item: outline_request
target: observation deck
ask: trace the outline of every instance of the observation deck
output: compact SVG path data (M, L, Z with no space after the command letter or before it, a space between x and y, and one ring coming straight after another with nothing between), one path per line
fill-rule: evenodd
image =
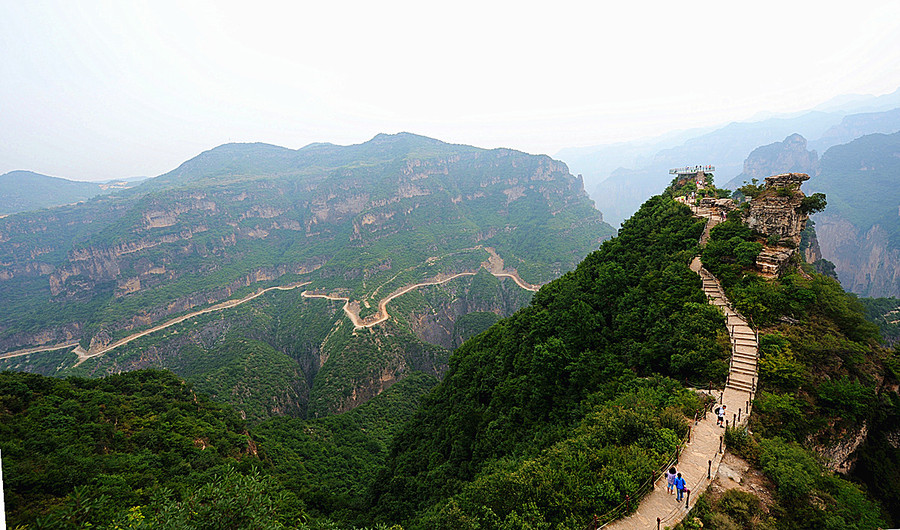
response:
M674 168L669 170L669 174L678 175L694 175L701 172L704 173L711 173L715 172L715 166L711 165L698 165L694 166L689 166L678 168Z

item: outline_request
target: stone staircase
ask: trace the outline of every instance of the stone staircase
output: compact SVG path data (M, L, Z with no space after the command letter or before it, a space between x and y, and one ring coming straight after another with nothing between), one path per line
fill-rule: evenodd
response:
M664 477L658 478L652 491L643 498L636 512L602 526L604 529L627 530L646 530L671 527L680 522L715 477L723 454L723 430L715 425L716 417L710 414L692 423L690 441L684 446L676 466L685 479L690 493L685 501L676 503L673 495L667 494ZM718 394L718 401L727 407L726 423L730 426L744 424L749 416L751 404L756 391L758 348L758 334L746 320L732 308L718 280L703 267L699 257L695 257L690 266L702 278L702 287L709 303L719 308L725 316L732 347L729 374L724 390ZM711 227L720 222L721 217L704 215L703 210L691 208L696 216L709 219L700 241L702 245L706 243Z

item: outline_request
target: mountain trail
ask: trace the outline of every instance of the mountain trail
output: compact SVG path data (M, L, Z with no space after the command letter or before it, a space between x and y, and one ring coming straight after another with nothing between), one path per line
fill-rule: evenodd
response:
M88 359L102 355L118 347L155 332L203 314L234 307L254 299L267 292L274 290L290 290L307 285L311 282L300 282L282 286L275 286L259 290L243 298L224 301L204 309L192 312L170 320L145 330L133 334L92 351L85 350L77 341L54 345L34 347L0 354L0 360L42 352L75 347L71 352L77 354L78 360L74 366L78 366Z
M675 495L667 493L665 476L658 477L651 492L642 499L636 512L626 517L610 522L600 528L620 530L641 530L671 527L681 521L695 504L697 499L717 476L724 449L723 428L717 426L715 414L708 414L692 423L689 440L685 445L675 466L685 479L687 486L686 500L675 502ZM731 426L745 423L750 413L750 406L756 390L758 348L758 334L742 316L733 309L717 279L703 267L699 257L695 257L690 266L692 270L701 276L705 293L709 303L719 307L726 316L726 323L732 343L732 354L728 379L724 390L718 394L718 401L726 406L726 423ZM709 230L723 219L714 212L692 207L695 216L708 218L707 224L701 237L701 244L705 244L709 236Z

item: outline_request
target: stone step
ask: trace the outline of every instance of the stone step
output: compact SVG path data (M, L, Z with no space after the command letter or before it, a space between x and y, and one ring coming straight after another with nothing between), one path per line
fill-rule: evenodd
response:
M754 358L749 358L736 356L732 356L731 360L733 365L737 365L745 367L752 367L755 371L757 364L757 360Z
M757 377L757 371L753 368L749 368L738 366L732 366L730 373L733 379L738 379L741 375L746 376L751 378L750 382L752 383L752 378Z
M728 379L726 386L731 385L737 385L742 386L749 390L753 388L756 380L757 379L755 375L742 373L743 372L731 372Z
M734 362L739 362L745 364L751 364L755 367L758 363L758 359L754 356L741 353L733 353L731 357Z
M753 392L753 388L751 383L741 381L729 380L727 384L726 383L726 388L730 388L741 391L746 392Z

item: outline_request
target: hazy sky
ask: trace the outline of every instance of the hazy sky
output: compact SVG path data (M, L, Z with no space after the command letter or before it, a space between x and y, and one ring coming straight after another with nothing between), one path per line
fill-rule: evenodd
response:
M762 111L789 112L811 108L841 94L885 94L900 88L900 1L823 2L791 1L527 2L334 1L271 2L0 0L0 174L19 168L83 181L160 174L203 151L227 142L266 142L296 149L311 142L360 143L381 132L409 131L456 143L551 154L564 147L594 145L746 119Z

